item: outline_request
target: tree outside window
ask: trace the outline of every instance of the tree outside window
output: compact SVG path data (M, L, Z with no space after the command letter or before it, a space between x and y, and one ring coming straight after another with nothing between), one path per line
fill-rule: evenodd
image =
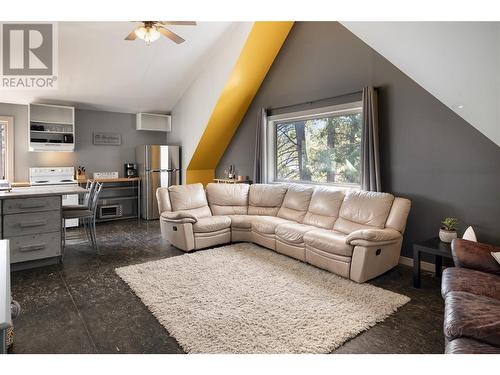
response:
M361 110L353 110L353 111L302 120L291 120L274 123L275 131L275 180L280 181L360 185L361 130Z

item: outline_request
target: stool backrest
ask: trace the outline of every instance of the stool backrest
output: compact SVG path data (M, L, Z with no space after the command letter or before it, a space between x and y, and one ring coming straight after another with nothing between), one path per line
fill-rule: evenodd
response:
M97 207L98 201L103 185L102 183L96 182L93 190L94 190L91 200L90 211L91 209L92 213L94 216L95 217L97 211Z
M96 182L92 180L88 180L86 185L86 189L89 190L85 194L83 198L83 205L87 206L89 210L91 209L90 204L91 206L92 197L94 190Z

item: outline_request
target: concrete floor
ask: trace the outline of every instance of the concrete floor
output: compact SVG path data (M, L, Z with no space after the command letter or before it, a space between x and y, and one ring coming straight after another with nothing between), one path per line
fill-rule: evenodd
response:
M67 246L64 264L14 272L12 276L12 290L14 298L22 305L22 314L15 323L15 342L12 353L184 353L177 343L159 323L114 271L116 267L184 254L161 240L158 222L130 220L102 224L97 227L100 246L100 254L83 243L75 243ZM386 274L372 281L373 284L408 296L413 300L383 322L347 342L333 353L443 353L444 347L442 330L443 304L439 290L441 281L425 273L422 279L423 289L414 289L411 285L411 268L399 266Z

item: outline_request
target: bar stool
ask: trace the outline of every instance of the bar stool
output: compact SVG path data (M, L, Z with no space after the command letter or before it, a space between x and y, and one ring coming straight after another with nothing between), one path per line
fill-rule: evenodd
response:
M63 227L66 220L71 219L77 219L81 220L87 236L87 240L91 243L94 249L98 250L95 221L96 221L97 207L98 201L102 188L103 184L98 182L97 181L91 190L92 194L90 194L89 199L89 205L82 209L63 209ZM66 232L64 229L63 251L66 241ZM64 250L63 255L64 257Z
M82 204L72 205L66 205L62 206L62 211L69 210L79 210L90 209L90 204L92 195L94 191L95 185L95 181L88 180L85 188L87 191L84 196Z
M63 239L63 247L66 239L66 229L64 215L64 211L81 210L89 210L91 209L90 205L92 197L94 193L96 184L94 180L87 180L86 187L84 188L88 191L84 195L82 204L72 205L66 205L62 206L63 214L63 218L62 223L64 234ZM87 239L90 243L90 239L89 232L87 226L82 219L81 223Z

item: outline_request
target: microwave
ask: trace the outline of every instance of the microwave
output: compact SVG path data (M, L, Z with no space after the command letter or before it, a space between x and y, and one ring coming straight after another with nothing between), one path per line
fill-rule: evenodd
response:
M119 203L114 205L102 205L98 207L98 218L100 219L117 218L123 216L123 212L122 207Z

